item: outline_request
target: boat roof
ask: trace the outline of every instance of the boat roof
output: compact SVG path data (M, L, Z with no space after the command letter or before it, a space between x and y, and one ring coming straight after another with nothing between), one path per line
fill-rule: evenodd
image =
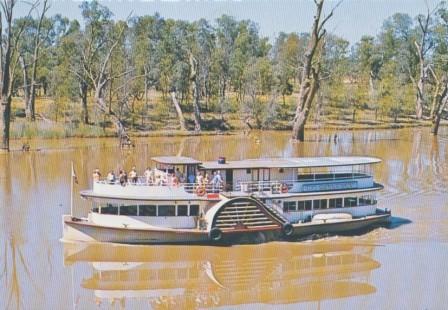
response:
M200 167L203 169L217 170L220 169L245 169L268 168L306 168L329 167L345 166L366 165L380 163L381 159L375 157L353 156L338 156L336 157L302 157L280 158L270 158L250 159L235 161L228 161L224 164L220 164L216 161L203 162Z
M159 163L163 164L176 165L197 164L201 164L201 162L195 159L189 157L177 156L160 156L158 157L152 157L151 159L156 162Z

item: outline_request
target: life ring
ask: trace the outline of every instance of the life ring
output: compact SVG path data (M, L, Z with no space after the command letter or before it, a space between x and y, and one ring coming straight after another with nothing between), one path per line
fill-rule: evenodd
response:
M206 191L204 187L201 186L196 189L196 194L199 196L204 196L206 193Z
M288 186L286 184L282 184L280 188L282 194L283 193L287 193L288 191Z
M217 242L221 241L223 236L222 232L219 228L215 227L211 229L209 233L209 237L211 241Z
M289 237L293 235L294 231L294 227L289 223L285 223L282 228L282 232L285 237Z

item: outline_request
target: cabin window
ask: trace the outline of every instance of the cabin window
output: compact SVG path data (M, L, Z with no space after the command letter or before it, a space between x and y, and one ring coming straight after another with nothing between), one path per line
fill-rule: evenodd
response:
M251 174L251 169L246 169L246 174Z
M307 200L306 202L305 200L305 210L312 210L312 202L311 200Z
M279 173L284 173L284 168L279 168Z
M137 206L135 205L131 205L127 206L121 206L120 209L120 215L135 216L137 216Z
M159 205L158 208L158 216L174 216L176 215L175 210L175 206L173 205Z
M357 204L357 198L355 197L348 197L344 198L344 206L347 207L355 207Z
M298 211L304 211L305 209L305 201L300 201L296 202L298 203Z
M188 216L188 205L178 205L177 208L177 215L180 216Z
M323 199L319 200L314 200L313 203L313 209L326 209L327 207L327 201L326 199Z
M283 210L286 212L297 211L297 205L296 201L284 201L283 204Z
M92 207L92 212L99 213L99 208L98 207L94 207L93 209Z
M139 215L142 216L157 216L157 206L155 205L140 205L139 208Z
M199 205L190 205L190 216L198 216L199 214Z
M335 199L329 199L329 208L342 208L342 202L343 202L342 198L337 198Z
M118 215L118 207L116 206L110 205L112 204L108 204L104 207L101 207L101 214L107 214Z

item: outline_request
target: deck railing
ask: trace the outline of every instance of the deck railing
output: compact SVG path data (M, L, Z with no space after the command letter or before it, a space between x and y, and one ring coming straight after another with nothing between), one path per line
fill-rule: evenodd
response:
M147 182L146 177L138 177L136 181L130 179L126 182L122 183L118 180L111 181L104 179L96 182L102 184L114 185L119 186L132 186L169 187L183 188L186 192L191 193L218 193L222 192L225 187L222 183L218 184L208 183L209 184L189 183L182 183L176 182L172 179L166 180L162 180L154 182Z
M272 191L272 193L277 193L290 191L294 186L294 184L315 184L321 182L336 181L336 182L340 181L353 180L368 178L372 178L372 176L366 174L356 173L336 173L334 174L321 174L299 175L297 180L286 180L264 181L249 181L239 182L234 189L236 191L246 192L250 193L253 192L257 192Z

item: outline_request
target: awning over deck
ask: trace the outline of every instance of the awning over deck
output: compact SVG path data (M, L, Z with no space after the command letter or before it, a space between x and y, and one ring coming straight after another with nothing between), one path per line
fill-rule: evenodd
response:
M341 157L306 157L284 158L246 159L248 160L232 161L228 161L224 164L220 164L216 161L203 162L200 167L203 169L209 170L226 169L248 169L271 168L306 168L329 167L345 166L366 165L380 163L381 159L373 157L351 156L343 156Z
M194 165L201 164L201 162L195 159L189 157L177 156L161 156L157 157L152 157L151 160L158 163L162 164L173 165Z

